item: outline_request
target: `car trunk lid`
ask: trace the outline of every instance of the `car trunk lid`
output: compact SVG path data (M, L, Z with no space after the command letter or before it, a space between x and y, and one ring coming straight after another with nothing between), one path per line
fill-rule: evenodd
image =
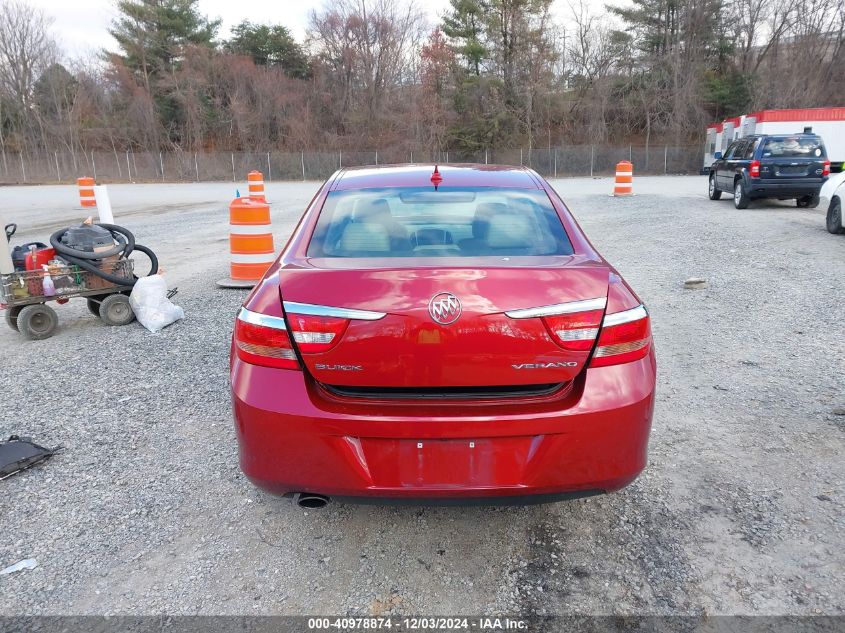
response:
M285 268L280 271L280 289L287 320L297 341L303 363L314 378L327 385L394 388L480 387L560 384L572 380L584 367L592 348L591 332L571 350L552 337L559 327L546 310L543 316L533 316L531 309L547 306L565 306L558 310L600 322L607 298L609 269L604 263L573 257L526 258L539 265L474 267L463 259L460 266L389 267L369 269L355 268L353 262L330 261L329 267ZM313 345L321 328L335 332L329 343Z

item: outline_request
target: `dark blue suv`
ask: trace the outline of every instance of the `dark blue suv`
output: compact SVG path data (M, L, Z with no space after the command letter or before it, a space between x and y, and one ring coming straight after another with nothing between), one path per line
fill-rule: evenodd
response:
M819 201L819 192L830 173L830 164L821 138L816 134L804 133L792 135L753 135L738 139L731 143L723 156L718 151L709 173L709 196L711 200L718 200L723 192L732 192L736 208L745 209L751 200L761 198L795 199L798 207L816 207Z

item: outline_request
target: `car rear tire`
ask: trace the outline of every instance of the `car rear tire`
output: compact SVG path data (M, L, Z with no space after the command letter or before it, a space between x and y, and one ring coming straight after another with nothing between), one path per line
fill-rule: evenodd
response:
M800 208L814 208L818 206L819 202L819 195L810 195L796 199L796 206Z
M711 174L709 178L708 193L710 200L719 200L721 197L722 193L723 192L716 187L715 174Z
M49 306L42 304L35 304L23 307L17 318L17 327L20 333L30 340L39 340L48 338L52 336L58 324L58 318L56 312Z
M828 232L835 234L845 234L845 229L842 225L842 205L841 200L836 196L831 202L828 209L826 217L826 224Z
M750 199L746 191L742 179L737 179L734 185L734 204L737 209L746 209L750 203Z

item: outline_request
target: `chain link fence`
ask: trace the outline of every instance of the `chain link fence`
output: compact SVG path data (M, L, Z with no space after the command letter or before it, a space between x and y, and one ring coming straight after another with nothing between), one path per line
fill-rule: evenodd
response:
M613 175L617 161L626 160L633 162L635 175L684 174L697 173L702 166L703 150L697 146L644 146L574 145L537 149L493 149L474 153L397 150L284 152L197 152L95 151L86 153L63 151L3 152L0 158L0 184L31 184L74 183L79 176L93 176L98 183L121 182L182 182L243 181L250 170L262 171L266 181L305 180L323 180L340 167L420 162L500 164L529 166L546 177L591 176Z

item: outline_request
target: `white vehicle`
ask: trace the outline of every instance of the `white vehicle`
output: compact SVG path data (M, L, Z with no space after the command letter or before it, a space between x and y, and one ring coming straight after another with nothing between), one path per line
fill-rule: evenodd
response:
M826 210L826 222L827 230L831 233L845 233L845 216L843 216L843 203L845 203L845 172L831 175L827 181L822 187L819 196L819 208Z

